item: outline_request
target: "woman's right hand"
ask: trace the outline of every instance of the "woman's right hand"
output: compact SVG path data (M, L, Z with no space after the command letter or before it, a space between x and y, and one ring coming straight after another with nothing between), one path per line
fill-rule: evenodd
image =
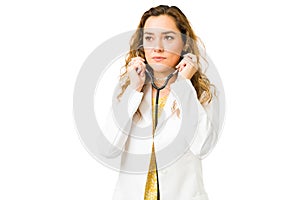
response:
M134 89L139 92L141 91L143 86L145 82L145 72L146 66L144 62L145 61L143 58L139 57L135 57L131 59L131 60L128 64L127 72L130 80L130 86Z

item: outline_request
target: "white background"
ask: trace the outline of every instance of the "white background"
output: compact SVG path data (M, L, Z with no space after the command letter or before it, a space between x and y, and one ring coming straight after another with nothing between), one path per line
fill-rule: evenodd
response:
M73 120L72 105L72 97L76 77L85 59L102 42L117 34L136 28L141 14L152 6L164 3L179 6L190 20L195 30L204 42L208 53L216 66L223 81L226 94L226 119L220 140L213 152L203 162L203 170L206 189L211 200L246 200L250 199L299 200L300 169L299 154L300 150L299 105L299 62L300 33L299 24L300 14L297 0L226 0L196 1L166 1L122 1L110 0L103 3L99 1L11 1L0 3L0 123L0 199L10 200L23 199L83 199L94 200L111 199L118 173L103 166L90 156L81 143Z

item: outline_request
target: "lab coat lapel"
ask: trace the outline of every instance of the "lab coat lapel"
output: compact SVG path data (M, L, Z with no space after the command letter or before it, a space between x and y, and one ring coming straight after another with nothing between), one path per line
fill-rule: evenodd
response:
M157 128L158 128L169 119L172 115L176 113L178 118L179 116L179 106L177 98L176 100L176 95L171 91L168 97L162 113L159 119L158 120ZM152 121L152 86L150 83L145 86L144 95L146 96L142 97L145 99L141 102L140 109L142 117L147 121L147 122Z
M144 99L141 103L139 108L142 116L148 123L151 122L152 124L152 99L151 101L152 95L152 89L151 84L147 84L145 87L144 94Z
M171 91L167 99L165 106L164 106L162 114L158 121L157 129L158 128L160 128L166 121L171 118L173 114L178 113L179 113L179 109L178 104L176 97L173 93L172 91ZM179 117L179 115L176 116Z

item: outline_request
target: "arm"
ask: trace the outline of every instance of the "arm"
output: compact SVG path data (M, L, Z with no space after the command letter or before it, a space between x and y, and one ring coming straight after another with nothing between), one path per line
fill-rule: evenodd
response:
M132 119L140 104L144 93L137 91L130 86L128 86L119 101L116 96L120 93L120 88L114 93L111 107L106 119L107 119L103 132L109 144L103 152L102 155L108 158L112 158L117 156L124 151L124 147L131 129Z
M182 116L182 124L185 126L186 123L188 123L186 133L187 136L185 140L188 144L190 150L197 156L202 159L208 155L214 147L218 139L218 118L217 113L211 112L216 108L212 108L217 104L210 105L208 110L202 106L197 98L196 92L190 80L179 76L177 80L171 85L172 90L178 97L182 105L183 113L188 113L184 116Z
M108 145L105 150L103 155L106 157L115 157L119 155L124 151L124 147L130 132L133 117L139 106L142 100L143 94L141 91L145 82L146 77L145 74L145 66L144 59L140 57L132 58L127 67L127 74L130 81L130 85L126 89L120 99L116 97L121 93L121 89L120 85L113 95L111 111L108 116L105 131L106 138L108 139Z

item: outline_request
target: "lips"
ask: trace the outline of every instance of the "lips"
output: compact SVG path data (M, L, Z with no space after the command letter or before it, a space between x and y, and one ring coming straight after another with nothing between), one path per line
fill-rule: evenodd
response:
M156 62L160 62L166 59L166 57L159 56L155 56L151 58Z

